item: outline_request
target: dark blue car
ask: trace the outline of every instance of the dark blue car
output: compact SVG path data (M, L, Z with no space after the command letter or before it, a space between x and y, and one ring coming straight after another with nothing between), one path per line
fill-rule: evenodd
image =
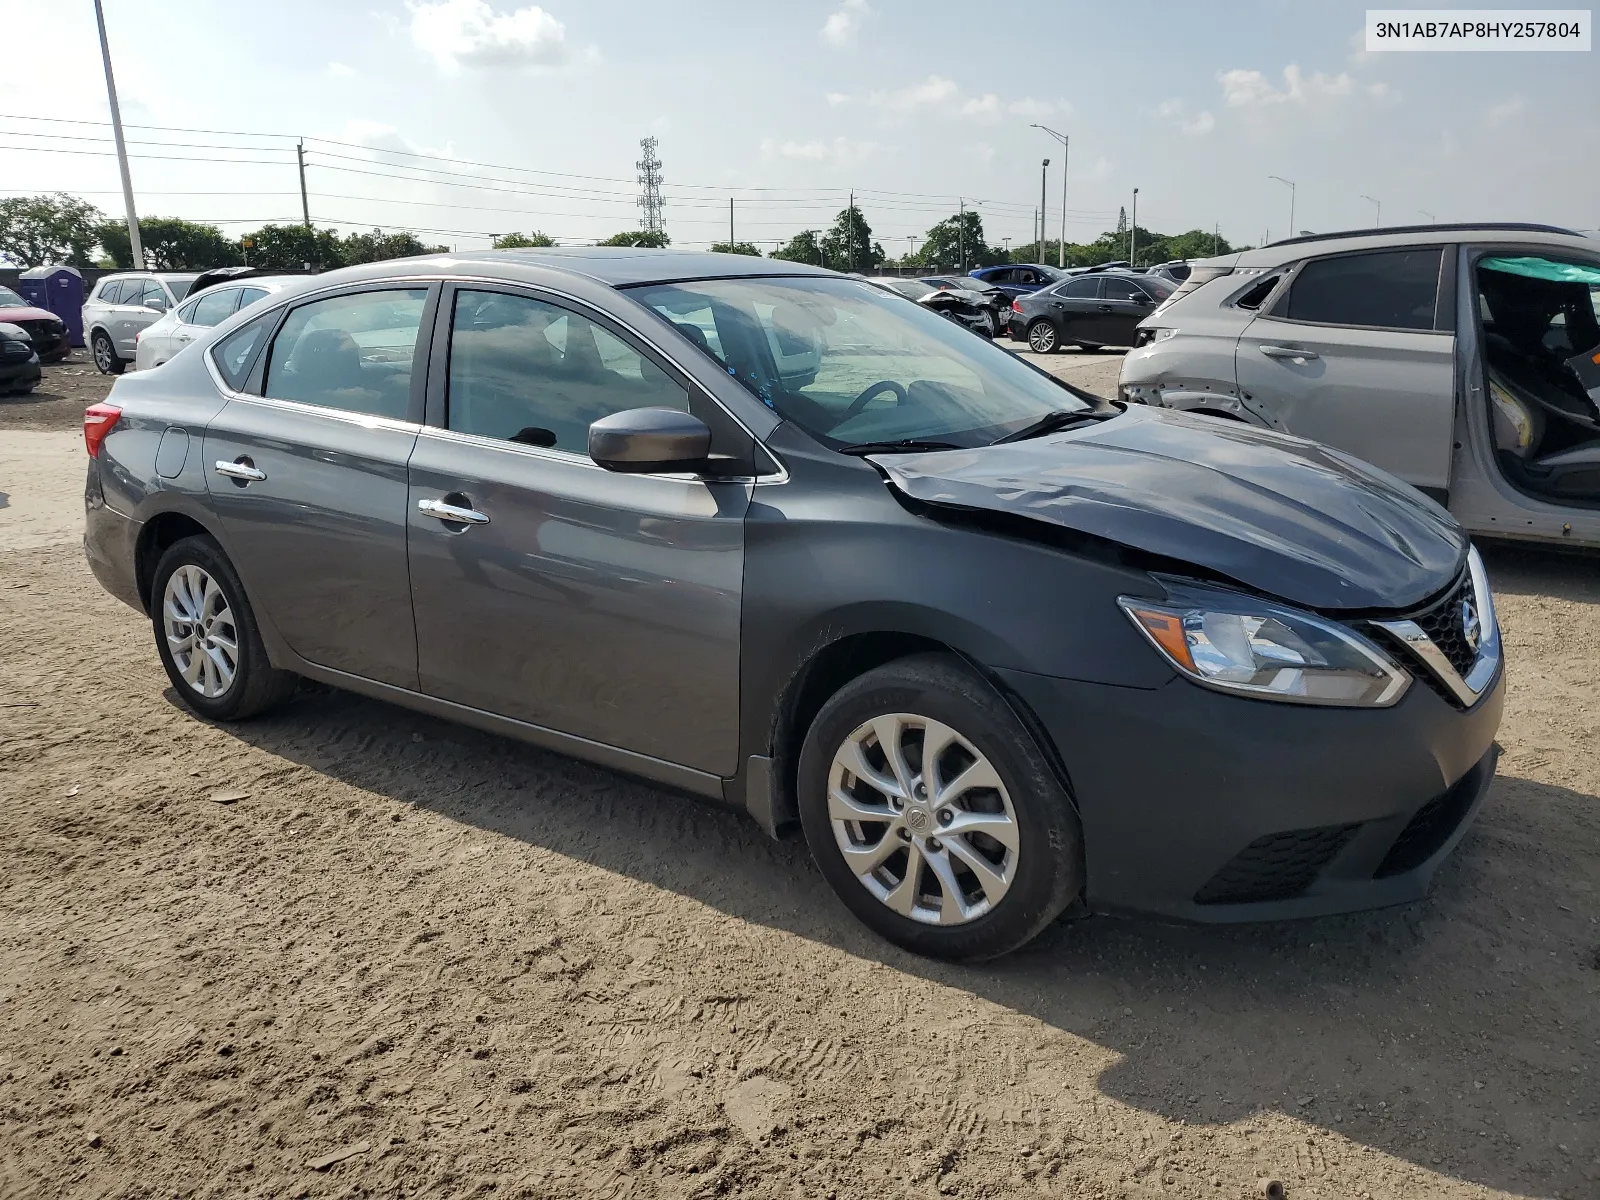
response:
M1012 299L1038 290L1060 281L1067 276L1057 268L1039 264L1008 264L1004 265L978 268L968 272L971 277L993 284Z

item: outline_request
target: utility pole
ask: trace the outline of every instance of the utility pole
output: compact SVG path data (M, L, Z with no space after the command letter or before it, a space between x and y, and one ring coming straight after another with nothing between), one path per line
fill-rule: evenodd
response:
M1046 158L1042 160L1041 177L1041 188L1039 258L1042 263L1045 252L1044 244L1047 218L1046 207L1046 196L1047 174L1050 159Z
M966 264L964 242L964 197L958 197L958 257L959 269L963 274L966 269Z
M1360 198L1367 200L1375 205L1375 219L1374 223L1375 227L1381 225L1381 202L1377 199L1364 194Z
M734 222L734 198L730 197L729 202L729 241L730 253L735 245Z
M1139 190L1136 186L1133 190L1132 216L1129 228L1129 260L1130 267L1136 267L1137 198Z
M849 203L846 213L846 241L848 270L853 272L854 203L852 190L849 194Z
M1213 257L1218 253L1217 249L1219 242L1219 237L1220 223L1214 224L1213 243Z
M1002 238L1005 256L1007 262L1011 261L1010 243L1012 239L1009 237L1004 237Z
M1289 227L1291 237L1295 236L1295 217L1296 183L1276 175L1269 175L1269 179L1277 181L1288 186L1291 192L1291 201Z
M1030 126L1039 129L1060 141L1063 147L1062 176L1062 206L1058 266L1065 268L1065 246L1067 215L1066 209L1069 153L1069 137L1041 124L1034 124Z
M126 150L101 0L95 0L95 9L107 88L110 112L125 204L126 222L130 238L130 245L133 269L146 269Z
M305 227L309 230L311 226L306 185L304 151L303 141L298 141L297 146L297 156L299 175L300 190L302 202L303 220Z
M915 249L916 235L909 235L910 250L909 257L913 259L915 258Z

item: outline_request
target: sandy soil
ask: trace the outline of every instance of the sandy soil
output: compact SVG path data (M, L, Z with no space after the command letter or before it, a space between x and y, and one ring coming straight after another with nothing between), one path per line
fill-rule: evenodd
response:
M1001 337L996 343L1035 365L1079 387L1105 398L1115 398L1116 386L1125 351L1115 350L1061 352L1044 355L1037 354L1028 349L1025 342L1013 342Z
M1491 557L1512 664L1501 776L1481 818L1425 902L1400 910L1267 928L1198 929L1102 919L1063 923L1011 960L973 969L927 964L874 940L832 898L798 842L771 843L743 819L583 765L334 691L308 690L274 716L230 729L193 720L174 704L142 618L102 593L78 549L82 449L76 433L28 433L0 424L0 826L0 1197L347 1197L362 1196L1243 1197L1277 1177L1293 1199L1600 1195L1600 762L1596 756L1600 583L1595 561L1500 550Z

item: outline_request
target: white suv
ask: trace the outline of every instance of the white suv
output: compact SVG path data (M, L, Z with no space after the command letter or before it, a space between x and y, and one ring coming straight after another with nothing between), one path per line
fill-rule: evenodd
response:
M82 314L83 331L98 370L105 374L121 374L136 354L138 333L168 312L186 296L200 273L157 273L136 272L108 275L99 280L83 307Z
M1570 231L1527 224L1434 225L1300 237L1195 263L1182 288L1140 324L1136 348L1126 356L1119 381L1119 398L1263 426L1336 447L1388 471L1434 497L1475 534L1600 547L1600 243Z

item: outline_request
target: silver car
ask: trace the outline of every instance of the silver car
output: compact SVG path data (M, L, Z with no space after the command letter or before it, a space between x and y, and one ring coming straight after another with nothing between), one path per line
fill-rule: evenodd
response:
M237 283L217 284L193 295L136 334L136 369L145 370L161 365L183 349L202 332L217 325L240 310L296 281L295 276L251 278Z
M1475 534L1600 547L1600 244L1566 230L1521 224L1429 225L1303 237L1196 263L1183 287L1140 326L1139 344L1123 362L1120 398L1263 426L1318 441L1360 457L1430 494Z
M136 356L138 333L154 323L185 298L200 273L166 273L132 272L105 276L98 281L82 309L83 332L97 368L103 374L120 375Z

